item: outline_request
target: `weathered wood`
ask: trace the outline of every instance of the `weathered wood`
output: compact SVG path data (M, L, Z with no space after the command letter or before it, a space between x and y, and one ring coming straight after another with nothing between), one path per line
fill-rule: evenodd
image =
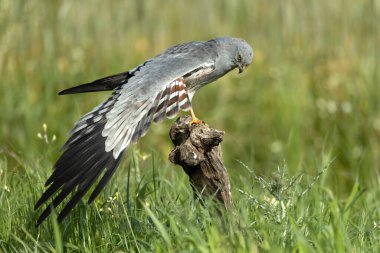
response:
M232 204L232 200L230 188L230 183L228 175L222 159L222 153L220 144L223 139L224 132L217 130L211 128L205 124L194 124L190 125L191 120L191 116L182 116L176 120L170 130L170 137L175 146L169 156L169 160L173 163L181 166L185 172L189 177L192 188L195 196L211 196L222 203L229 208Z

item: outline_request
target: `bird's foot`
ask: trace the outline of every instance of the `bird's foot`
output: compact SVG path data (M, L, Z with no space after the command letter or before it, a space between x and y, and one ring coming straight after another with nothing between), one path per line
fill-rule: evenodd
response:
M197 118L193 118L191 122L189 123L190 125L197 124L205 124L204 121L201 120Z
M192 109L191 107L190 110L190 111L192 119L190 123L189 124L190 126L194 124L205 124L204 121L201 120L196 117L193 110Z

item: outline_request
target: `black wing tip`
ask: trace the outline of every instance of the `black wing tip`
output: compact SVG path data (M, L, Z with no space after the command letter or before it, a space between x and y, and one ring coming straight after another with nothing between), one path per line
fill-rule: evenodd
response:
M121 73L109 76L87 83L82 84L77 86L66 89L59 92L58 95L66 95L80 93L96 92L113 90L127 82L127 81L132 75L127 71Z
M44 191L44 193L42 195L37 201L34 206L34 210L36 210L42 206L50 197L51 195L46 196L46 191Z
M107 170L107 171L102 177L98 184L93 191L90 196L88 200L88 204L91 204L96 198L106 185L109 181L119 166L122 159L124 155L125 151L123 151L116 159L112 158L109 160L107 166L106 164Z
M49 186L35 204L34 209L36 210L49 200L53 195L57 194L50 204L47 205L37 220L35 226L37 227L44 222L51 213L52 209L60 205L67 197L71 193L76 193L68 200L56 219L60 222L66 217L88 191L97 180L99 176L103 174L102 178L89 198L89 203L93 202L98 195L107 183L119 165L125 150L115 159L112 152L105 152L104 147L106 139L101 134L106 122L103 120L97 123L96 127L89 132L86 132L86 128L78 130L79 138L75 138L65 144L63 153L54 166L54 171L46 181L45 186ZM62 91L57 94L61 95L72 94L74 93L96 91L87 89L82 91L79 87L74 87ZM80 167L80 174L75 168ZM86 84L80 87L85 87Z
M89 86L86 86L89 84L86 84L82 86L78 86L66 89L59 92L58 95L68 95L82 93L86 93L104 91L112 90L115 88L101 87L97 87L94 85L93 87Z
M60 91L57 95L62 95L75 94L69 91L71 89L68 89Z
M34 206L34 210L36 211L41 205L42 203L41 199L39 200L38 200Z
M58 95L68 95L82 93L86 93L91 92L102 91L106 89L96 89L88 84L84 84L82 85L78 85L80 86L73 87L63 90L58 93Z
M41 217L36 221L35 226L37 228L41 225L44 220L45 219L41 219Z
M45 219L49 216L51 212L53 207L52 208L52 204L49 204L44 210L41 214L36 222L35 228L36 227L37 227L41 225Z
M91 82L90 84L85 84L78 86L66 89L59 92L58 95L68 95L81 93L85 93L94 92L111 90L111 89L100 87L102 88L100 88L94 85L92 86Z

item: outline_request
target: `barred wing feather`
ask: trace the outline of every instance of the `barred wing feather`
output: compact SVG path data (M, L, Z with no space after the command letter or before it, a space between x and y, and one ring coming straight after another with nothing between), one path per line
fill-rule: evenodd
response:
M116 88L111 97L80 119L70 133L71 135L63 147L63 153L54 166L54 171L45 184L47 188L35 205L35 210L54 196L52 200L41 214L37 222L37 226L51 214L52 207L57 207L70 193L74 193L59 214L58 220L62 221L88 191L93 184L101 177L89 199L89 204L96 198L115 172L125 152L129 146L147 133L152 121L157 123L165 117L173 118L181 110L188 110L191 105L190 99L186 91L186 86L182 77L203 65L195 64L186 71L182 67L178 72L174 71L175 77L170 79L170 75L159 75L150 88L139 88L138 86L145 75L149 75L148 81L153 77L149 67L150 62L136 71L133 76L129 78L128 82ZM142 92L147 92L151 95L141 96Z

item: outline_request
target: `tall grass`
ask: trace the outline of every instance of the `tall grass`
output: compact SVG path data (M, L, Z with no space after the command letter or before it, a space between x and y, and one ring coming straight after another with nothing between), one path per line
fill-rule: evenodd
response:
M186 251L214 252L231 251L298 251L337 252L379 250L379 209L380 119L380 32L378 26L380 18L380 2L376 0L352 1L216 1L90 1L23 1L1 0L0 5L0 144L0 248L4 251L54 251L60 248L59 234L66 251ZM237 212L216 219L212 210L206 210L193 201L184 174L165 159L171 148L167 132L171 124L169 120L152 127L148 135L132 148L115 178L93 206L80 205L63 225L55 228L50 220L39 229L33 228L36 215L32 209L62 145L75 121L109 95L105 93L57 97L57 92L65 88L129 69L176 43L194 40L206 40L218 36L232 36L245 38L255 48L255 62L241 75L232 73L200 91L193 100L196 114L210 125L227 132L223 144L224 157L231 177ZM130 195L127 199L126 180L129 169L134 169L130 175ZM278 182L281 195L269 189ZM319 173L334 158L327 172ZM293 178L293 185L285 188ZM302 180L295 178L301 174Z
M134 153L135 157L130 160L129 166L123 166L111 183L94 203L89 206L82 202L61 225L57 226L54 215L39 228L33 227L37 216L31 209L42 189L33 185L47 176L32 168L41 164L22 165L23 173L13 174L7 166L7 162L2 158L2 179L0 229L0 249L5 252L61 252L62 247L70 252L201 252L378 252L380 243L378 196L380 188L365 189L357 182L351 190L349 197L343 200L332 191L326 180L332 172L333 163L317 168L318 174L312 177L303 173L290 177L287 166L283 165L274 170L272 176L262 177L243 163L239 163L239 167L245 172L233 185L234 207L231 211L222 210L208 199L201 200L202 204L192 199L192 192L185 177L178 168L169 168L165 162L153 157L140 159L138 153ZM132 182L128 188L126 181Z

